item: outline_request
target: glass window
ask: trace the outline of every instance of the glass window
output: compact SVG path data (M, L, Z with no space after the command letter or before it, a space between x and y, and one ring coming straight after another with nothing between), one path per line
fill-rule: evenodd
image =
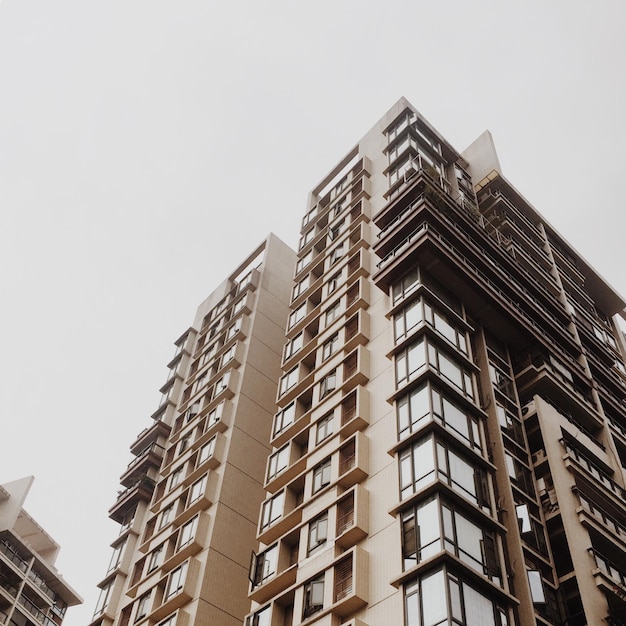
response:
M412 390L407 394L397 400L396 406L398 425L398 434L400 440L411 432L415 432L424 424L430 422L431 418L430 394L428 385L423 385Z
M270 456L268 471L268 479L269 481L289 466L289 444L287 444Z
M287 391L297 383L299 378L299 366L296 366L281 378L280 394L283 394Z
M339 313L340 303L336 302L326 311L325 318L325 325L327 326L331 324L338 317Z
M183 525L180 532L179 539L179 549L180 549L192 542L195 537L196 532L198 523L198 516L196 516Z
M529 570L527 571L531 594L534 604L544 604L546 601L540 571L536 570Z
M234 358L236 350L236 344L230 347L227 351L223 353L221 360L221 367L223 367Z
M401 279L397 282L393 284L391 289L392 293L392 300L394 304L398 302L405 297L414 291L420 283L418 269L416 268L408 273Z
M303 279L294 286L292 299L294 300L300 296L300 295L306 291L310 285L310 274L307 274Z
M162 510L161 519L159 528L165 527L171 520L173 516L174 506L173 504Z
M112 590L114 581L113 581L103 588L101 588L96 606L94 613L94 618L104 612L108 605Z
M322 359L327 360L330 356L336 352L339 342L339 338L337 333L328 340L323 344L322 351Z
M190 490L189 496L189 500L188 504L192 504L201 498L204 494L206 490L207 480L207 474L206 474L193 484Z
M329 458L314 468L313 473L313 484L312 493L315 493L331 483L331 459Z
M320 419L317 423L316 444L318 444L325 439L330 436L333 432L333 414L331 413Z
M394 329L395 341L398 342L407 337L423 320L422 302L419 300L415 300L394 316Z
M335 264L344 254L344 247L345 243L342 242L336 246L332 251L330 255L330 261L331 265Z
M303 346L303 342L304 336L303 331L287 343L285 351L285 359L289 358L298 352Z
M295 402L292 402L286 407L276 415L275 425L274 430L274 436L275 436L290 425L295 421Z
M323 609L324 591L324 577L322 576L305 584L304 591L304 598L303 617L307 617Z
M263 552L254 556L253 563L252 581L253 586L260 585L275 574L277 570L278 552L278 545L277 543Z
M426 364L425 347L425 343L423 337L400 352L396 354L395 360L396 368L396 384L399 386L414 378L422 369Z
M267 606L254 614L251 620L246 626L271 626L271 606Z
M310 249L304 256L297 261L296 268L296 273L298 273L308 265L312 261L313 257L313 249Z
M137 605L137 609L135 617L135 622L141 619L147 615L149 611L149 607L151 596L151 592L148 592L139 598Z
M187 572L188 562L186 562L171 572L168 582L164 599L167 600L174 595L180 592L183 588Z
M216 435L200 448L197 464L198 467L212 457L214 452L217 438Z
M220 404L215 407L209 412L207 422L207 430L211 426L216 423L221 419L223 413L224 403L225 402L221 402Z
M182 477L183 471L183 469L184 468L180 467L175 470L174 470L170 476L170 481L169 488L170 490L177 486L180 482Z
M266 528L276 521L282 516L284 501L284 491L281 491L263 504L262 525L262 529Z
M289 317L289 321L288 328L292 328L306 316L307 303L305 302L291 313Z
M328 533L328 513L326 512L309 523L308 546L308 552L310 553L321 545L326 542Z
M320 398L323 398L331 392L335 390L336 386L336 371L333 371L323 378L320 384Z
M151 552L148 559L148 563L147 572L150 573L156 569L162 564L164 555L164 545L163 543Z

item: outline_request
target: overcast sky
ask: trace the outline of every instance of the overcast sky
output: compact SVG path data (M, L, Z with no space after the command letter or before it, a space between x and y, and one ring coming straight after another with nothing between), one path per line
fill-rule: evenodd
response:
M88 624L119 526L106 517L136 434L151 423L175 340L191 324L197 304L271 231L295 246L308 192L400 96L405 95L459 151L488 128L493 134L504 173L620 293L626 293L623 253L626 220L623 155L626 144L626 4L623 0L495 1L318 1L4 0L0 5L0 346L0 483L32 474L36 477L26 508L63 547L56 566L86 601L82 607L69 610L64 626Z

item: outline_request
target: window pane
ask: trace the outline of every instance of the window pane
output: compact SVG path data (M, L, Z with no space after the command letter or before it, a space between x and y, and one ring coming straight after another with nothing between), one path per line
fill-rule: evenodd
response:
M424 600L423 605L423 626L432 626L439 624L447 618L446 586L443 571L439 571L422 579L421 589Z

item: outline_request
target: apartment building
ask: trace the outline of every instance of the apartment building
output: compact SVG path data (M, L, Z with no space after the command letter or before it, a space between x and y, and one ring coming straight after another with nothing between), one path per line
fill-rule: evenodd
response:
M626 624L626 345L615 319L626 303L504 177L489 133L459 153L403 98L342 159L311 193L303 220L297 256L273 238L254 254L201 306L192 326L181 338L154 422L130 448L137 456L121 478L125 488L110 513L121 526L92 626L230 626L397 626L598 626Z
M626 379L624 338L614 317L624 311L625 302L504 177L488 132L462 153L458 152L405 99L400 99L313 191L303 220L274 419L265 478L266 496L258 516L258 547L249 570L251 607L245 626L433 626L441 624L474 626L601 625L626 623Z
M24 510L23 505L34 480L32 476L0 485L0 626L61 626L68 607L80 604L82 599L67 583L54 566L61 548L32 517Z
M161 404L152 416L152 423L137 436L130 449L134 456L121 477L122 489L109 514L119 525L119 535L114 539L109 567L99 585L100 593L91 626L125 626L129 624L180 626L195 624L241 625L250 605L247 595L250 554L255 546L257 511L264 497L263 476L269 451L269 436L275 408L275 382L279 376L295 257L294 252L272 234L199 306L192 326L176 341L176 354L168 365L169 375L162 388Z

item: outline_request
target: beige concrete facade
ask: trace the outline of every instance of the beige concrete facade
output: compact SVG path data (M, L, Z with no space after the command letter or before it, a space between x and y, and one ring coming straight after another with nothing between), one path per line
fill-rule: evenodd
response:
M61 626L68 607L79 604L83 601L55 568L55 562L61 548L32 517L24 510L23 505L34 480L32 476L0 485L0 626Z
M168 364L171 373L162 389L163 401L153 416L154 423L139 435L130 450L137 456L122 476L123 490L109 515L121 524L119 537L112 542L113 554L109 570L99 585L102 591L91 624L106 626L113 624L201 624L240 625L251 604L247 597L250 555L255 546L257 512L264 497L263 476L269 449L269 437L275 406L275 382L278 378L295 256L294 252L272 234L200 305L191 328L178 339L176 357Z

